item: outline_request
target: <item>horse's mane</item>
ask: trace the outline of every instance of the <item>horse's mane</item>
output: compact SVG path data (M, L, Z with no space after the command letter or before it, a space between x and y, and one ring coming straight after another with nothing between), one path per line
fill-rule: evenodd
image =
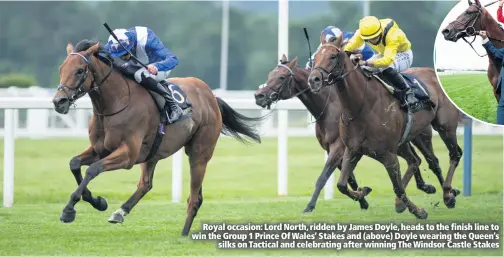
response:
M85 39L83 40L82 40L76 44L73 51L75 52L79 52L88 50L90 47L95 45L100 42L92 40ZM109 65L111 64L109 63L108 63L101 58L105 58L114 63L114 58L105 50L101 44L100 43L98 51L94 53L94 56L101 61Z

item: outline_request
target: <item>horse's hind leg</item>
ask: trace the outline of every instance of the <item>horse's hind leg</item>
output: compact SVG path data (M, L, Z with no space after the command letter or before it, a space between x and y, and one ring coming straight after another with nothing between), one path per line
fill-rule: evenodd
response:
M419 168L421 163L421 159L416 152L411 143L407 143L402 145L398 150L397 154L405 159L408 165L408 168L402 180L403 185L406 189L412 176L415 176L416 185L418 189L428 194L433 194L436 192L436 188L430 184L426 184L422 176ZM430 125L428 129L431 129Z
M445 181L443 177L442 170L439 164L439 161L434 152L432 142L432 130L430 130L428 134L421 133L419 136L413 139L412 142L420 151L425 158L429 166L429 169L434 173L442 187ZM452 194L457 195L460 191L457 189L452 189Z
M78 155L72 158L69 163L70 169L78 185L82 182L83 179L81 171L81 167L85 165L90 165L95 162L99 160L99 158L97 154L94 150L92 146L89 146L85 151ZM94 208L100 211L105 211L108 207L107 201L103 197L99 196L95 198L92 195L92 194L86 186L82 194L82 199L87 202L91 204Z
M202 189L202 185L207 166L207 165L213 154L218 138L219 133L212 139L213 135L209 135L214 131L203 130L196 133L184 150L189 157L191 181L190 182L190 195L188 199L188 204L185 224L181 234L183 236L187 236L191 228L193 222L203 202Z
M324 186L326 185L327 181L336 168L342 169L341 168L342 157L344 152L345 147L342 141L338 139L338 140L329 146L330 152L329 150L328 158L322 171L316 182L315 189L313 193L310 201L304 211L304 213L313 211L315 208L317 200ZM354 191L358 190L358 186L357 182L353 173L351 173L348 178L348 182ZM362 210L368 209L369 205L364 197L358 201ZM369 187L369 193L371 190Z
M449 208L454 208L456 201L455 197L461 192L456 189L452 189L452 186L451 186L454 173L458 165L463 153L457 141L456 131L456 127L452 129L448 129L441 127L436 129L444 142L449 151L450 162L450 166L445 180L443 184L443 197L445 205Z
M422 208L416 206L413 202L409 200L406 194L401 178L400 169L398 159L396 155L392 153L386 153L378 159L385 167L388 173L390 179L392 183L394 192L396 195L396 197L406 205L410 212L420 219L427 219L427 212Z
M153 185L153 177L156 165L158 161L151 161L144 163L140 163L141 171L141 175L139 181L137 185L137 189L125 203L121 207L121 208L114 212L109 219L108 222L113 223L122 223L124 220L124 216L130 213L133 208L142 198L144 196L152 189Z

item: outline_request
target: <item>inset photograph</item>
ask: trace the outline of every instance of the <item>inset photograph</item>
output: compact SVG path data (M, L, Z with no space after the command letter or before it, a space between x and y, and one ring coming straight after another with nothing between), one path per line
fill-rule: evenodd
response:
M469 1L458 2L447 15L441 25L436 38L434 53L434 63L439 79L444 90L453 103L466 114L478 120L492 124L504 125L504 101L501 97L501 86L503 82L501 68L504 63L504 28L503 1Z

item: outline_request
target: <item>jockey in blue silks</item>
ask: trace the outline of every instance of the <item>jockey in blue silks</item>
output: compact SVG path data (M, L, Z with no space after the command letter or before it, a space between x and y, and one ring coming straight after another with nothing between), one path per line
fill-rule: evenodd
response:
M126 62L122 67L128 74L133 75L136 81L147 89L162 95L165 99L170 110L170 114L168 115L169 123L175 122L182 114L182 110L174 100L172 96L159 82L166 79L171 71L179 62L177 57L168 49L164 45L159 38L155 35L153 31L146 27L138 26L128 29L116 29L113 31L124 48L120 46L116 40L111 35L108 39L108 41L104 48L112 57L121 59ZM132 59L128 51L133 55L141 62L147 65L147 69Z
M343 43L347 43L348 40L352 38L355 33L355 32L342 31L338 28L334 26L328 26L322 30L321 35L323 37L328 41L332 38L336 38L339 37L343 32ZM363 45L363 46L359 48L361 52L363 60L367 60L374 55L374 53L371 47L366 44ZM320 44L315 52L311 57L311 61L309 60L306 65L306 69L311 69L311 63L313 63L314 57L316 53L317 53L321 46L321 44Z

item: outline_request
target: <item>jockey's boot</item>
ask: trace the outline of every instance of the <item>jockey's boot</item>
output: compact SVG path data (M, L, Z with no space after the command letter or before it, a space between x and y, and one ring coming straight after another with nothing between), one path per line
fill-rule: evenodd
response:
M170 107L169 108L168 123L172 123L179 119L182 116L183 112L179 105L176 103L172 96L163 86L163 85L151 77L146 77L143 73L141 76L142 80L140 84L142 85L149 90L150 90L159 94L165 98L166 102L166 106ZM165 110L162 111L165 112Z
M403 108L406 104L411 108L412 112L416 112L420 108L419 104L419 100L414 96L414 92L413 90L407 83L404 79L401 74L394 69L390 67L386 69L381 73L393 84L395 88L401 91L402 95L405 94L405 101L406 103L401 105Z

